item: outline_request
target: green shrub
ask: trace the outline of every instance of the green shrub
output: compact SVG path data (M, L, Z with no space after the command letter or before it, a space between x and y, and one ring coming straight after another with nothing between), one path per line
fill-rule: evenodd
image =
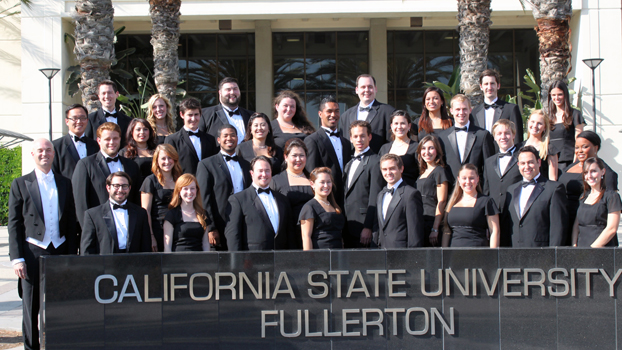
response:
M21 175L22 163L22 148L20 146L10 149L0 149L0 225L3 226L7 225L8 221L8 214L9 208L8 204L9 200L10 187L13 180Z

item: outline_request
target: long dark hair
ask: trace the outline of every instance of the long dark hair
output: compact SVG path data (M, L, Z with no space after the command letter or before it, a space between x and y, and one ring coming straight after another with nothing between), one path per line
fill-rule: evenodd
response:
M243 141L249 141L253 139L253 136L251 132L251 128L253 123L255 119L262 118L266 122L269 131L266 137L265 144L267 147L268 153L270 156L274 156L276 152L276 146L274 140L272 127L268 116L263 113L257 113L252 114L247 125L247 131L245 137Z
M133 137L133 131L137 124L140 124L149 130L149 137L147 141L147 146L148 150L154 150L156 147L156 137L153 129L148 121L144 119L138 118L133 118L127 130L126 136L127 144L125 148L124 157L129 158L133 158L137 157L138 152L137 148L137 144Z
M476 189L477 193L480 194L482 193L481 186L481 179L480 179L477 167L474 165L469 163L465 163L460 169L456 177L456 181L454 189L445 209L446 213L449 213L453 206L461 200L463 196L463 191L459 183L459 179L460 173L466 170L474 171L477 176L479 180Z
M308 154L308 149L305 143L301 140L297 138L292 138L285 143L284 152L284 160L282 164L282 171L286 170L288 166L287 162L287 158L291 151L295 148L301 148L304 152L306 157ZM309 177L309 173L304 166L303 171L306 177Z
M584 190L583 194L580 199L586 199L591 189L590 185L586 182L585 177L587 173L588 169L592 164L596 164L600 170L605 170L605 163L600 158L596 157L593 157L586 159L583 165L583 169L582 173ZM596 202L600 201L606 190L606 183L603 177L600 182L600 188L601 192L597 198Z
M573 122L572 117L572 108L570 102L569 92L566 83L561 80L559 80L552 83L549 89L548 101L549 111L550 116L556 116L557 111L557 107L553 101L551 97L550 92L555 88L562 90L564 98L563 110L564 114L562 121L561 121L567 130Z
M404 110L396 110L391 114L390 119L390 124L392 124L393 120L397 117L404 117L407 121L410 126L412 124L412 120L409 114ZM407 133L407 138L410 139L412 135L411 128L412 127L409 127ZM391 129L391 138L390 136L391 141L395 140L395 135L392 130L392 127Z
M315 132L315 129L308 119L300 97L299 95L294 92L289 90L285 90L280 92L275 98L273 102L273 107L274 119L276 119L278 115L276 108L276 106L280 104L283 99L288 98L293 99L296 104L296 111L292 119L292 123L305 134L309 135Z
M436 87L428 87L424 92L422 100L422 113L419 119L418 126L418 133L422 130L426 131L427 134L434 132L433 124L428 111L425 105L425 100L428 93L434 92L438 93L442 102L440 109L442 128L445 129L449 128L452 124L452 121L447 110L447 104L442 90Z
M433 135L426 135L419 143L416 152L420 171L420 175L426 171L428 166L424 159L422 158L421 153L424 144L428 142L432 142L437 154L436 158L434 162L436 166L440 166L444 168L445 164L443 160L443 151L440 145L440 143L437 137Z
M335 182L333 178L331 169L327 167L318 167L313 170L309 176L309 181L315 182L319 174L325 173L329 175L332 184L331 191L327 198L329 202L335 209L336 213L341 214L341 208L337 204L334 198L334 194ZM314 190L313 191L315 194Z

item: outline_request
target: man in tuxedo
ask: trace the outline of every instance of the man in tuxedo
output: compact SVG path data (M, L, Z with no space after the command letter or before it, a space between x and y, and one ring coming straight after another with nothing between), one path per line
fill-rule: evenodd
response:
M516 128L513 122L507 119L501 119L495 123L492 129L492 133L495 141L499 149L498 153L486 159L484 167L483 192L484 194L493 198L499 209L501 218L503 214L504 208L506 191L509 186L522 180L522 176L519 171L518 166L517 150L514 144L514 140Z
M492 136L485 130L474 125L469 122L470 102L465 95L459 94L452 98L451 103L451 111L454 118L454 125L440 132L439 136L445 157L445 163L448 165L454 179L458 178L458 172L463 164L470 163L476 166L481 177L483 173L484 161L494 154L494 142Z
M364 74L357 77L355 90L360 100L359 104L348 109L342 116L339 128L346 139L350 139L349 128L350 124L356 120L363 120L369 122L372 127L372 140L369 145L374 152L378 153L382 145L390 141L391 132L390 125L390 117L395 108L389 105L376 101L376 95L377 91L375 78L368 74Z
M90 138L95 139L99 126L106 122L111 122L119 125L121 137L121 149L126 145L126 133L132 118L126 115L121 111L116 111L115 102L119 95L117 84L110 80L104 80L98 84L98 97L102 107L88 116L89 122L84 134Z
M105 255L122 253L151 252L151 236L148 218L146 210L138 205L131 203L127 200L131 189L132 180L128 174L119 171L109 175L105 181L109 199L99 206L87 210L84 216L80 250L81 255Z
M201 109L199 100L191 97L182 101L179 106L180 112L180 116L184 122L183 128L175 133L167 136L164 142L173 146L177 150L179 157L179 163L182 169L183 173L196 174L197 165L201 160L209 157L217 153L216 141L214 137L200 130L199 125L201 117Z
M80 224L80 227L84 227L83 222L84 214L86 210L100 205L108 200L109 195L105 185L107 177L111 174L120 171L127 173L131 178L133 183L139 183L141 178L140 171L138 167L134 161L118 155L120 144L120 127L116 124L110 122L106 122L97 129L97 140L101 151L78 161L72 179L77 218ZM140 194L137 187L129 192L129 201L140 205Z
M355 248L368 247L372 242L372 230L377 227L376 222L376 202L379 191L385 186L385 182L380 172L379 162L380 158L369 146L372 136L371 126L368 122L356 120L350 126L350 140L354 148L354 157L347 163L343 180L345 189L344 212L347 220L346 229L343 234L344 248Z
M290 248L294 240L288 237L293 220L289 202L285 196L276 191L272 191L269 187L271 180L271 164L268 158L264 156L258 156L251 161L251 168L252 186L229 197L228 215L225 234L229 251L277 250Z
M532 247L561 246L566 239L565 234L572 223L568 222L567 218L565 189L563 184L549 180L540 174L540 163L539 153L533 146L525 146L518 151L518 168L524 180L508 187L505 200L505 210L501 223L502 233L511 235L511 238L506 237L505 241L511 241L512 246L521 248Z
M422 197L419 191L403 182L402 175L404 168L402 160L399 156L392 154L384 154L380 160L380 168L387 185L377 196L377 217L379 229L378 246L385 249L398 248L422 247L424 243L424 225Z
M46 255L75 255L77 251L77 241L75 225L75 209L70 180L52 170L54 151L52 143L44 139L36 139L33 144L31 154L35 164L35 171L13 180L10 189L8 227L10 257L15 273L18 277L18 292L22 299L23 313L22 329L25 349L40 349L38 322L38 317L40 306L39 264L38 257Z
M479 81L480 88L484 94L484 103L480 104L473 108L470 118L473 124L492 133L492 127L498 120L507 119L513 122L516 127L517 132L515 135L514 143L517 144L523 141L523 123L521 113L517 105L506 102L498 98L498 91L500 88L500 75L497 71L490 69L486 69L480 74Z
M84 135L85 131L88 127L88 112L86 108L79 104L73 104L67 108L66 113L65 122L69 129L68 134L53 141L55 153L52 169L55 173L61 174L66 178L71 179L75 168L78 161L99 151L99 146L96 141Z
M318 113L320 118L321 128L317 131L309 136L304 141L308 150L306 166L307 171L311 172L318 167L328 167L331 169L335 183L334 190L334 195L338 205L342 208L344 203L343 178L343 172L344 166L351 160L351 144L346 138L342 137L340 132L337 130L340 118L339 106L334 97L330 96L323 99L320 104Z
M246 135L246 127L250 117L254 112L250 111L239 106L241 92L239 88L237 79L230 77L226 77L220 81L218 89L219 100L220 104L202 109L199 129L211 135L215 138L218 137L218 131L220 127L225 124L234 126L237 132L238 138L238 143L242 142Z
M236 155L236 147L238 143L237 130L233 125L224 124L219 127L217 140L220 147L219 153L203 160L198 164L196 176L199 185L204 207L212 225L208 228L210 244L219 250L227 250L226 239L224 235L226 223L226 212L229 196L242 191L251 185L250 164L242 158Z

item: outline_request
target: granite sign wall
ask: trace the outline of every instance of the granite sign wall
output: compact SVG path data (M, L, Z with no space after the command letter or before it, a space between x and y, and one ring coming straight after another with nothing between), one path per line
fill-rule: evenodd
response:
M47 257L42 260L44 303L42 318L46 349L104 349L133 348L166 349L393 349L616 349L621 331L615 327L622 313L617 304L622 272L622 256L619 249L424 249L402 250L229 253L147 254L82 257Z

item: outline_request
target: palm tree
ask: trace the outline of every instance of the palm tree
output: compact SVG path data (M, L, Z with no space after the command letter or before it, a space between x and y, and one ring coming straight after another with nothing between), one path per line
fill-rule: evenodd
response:
M154 67L154 79L158 92L164 94L171 102L175 107L175 97L179 78L178 55L178 46L180 34L180 12L181 0L149 0L150 6L150 14L152 22L152 34L151 43L153 47Z
M458 16L460 33L459 46L460 47L461 79L460 88L470 99L473 105L483 102L483 93L479 87L479 76L487 67L487 59L489 43L489 28L492 23L490 19L491 13L490 0L458 0Z
M81 69L81 81L79 85L82 95L83 104L90 112L100 107L97 95L97 85L103 80L109 79L110 68L115 58L113 18L114 12L111 0L76 0L75 11L72 15L75 22L75 42L74 53Z

